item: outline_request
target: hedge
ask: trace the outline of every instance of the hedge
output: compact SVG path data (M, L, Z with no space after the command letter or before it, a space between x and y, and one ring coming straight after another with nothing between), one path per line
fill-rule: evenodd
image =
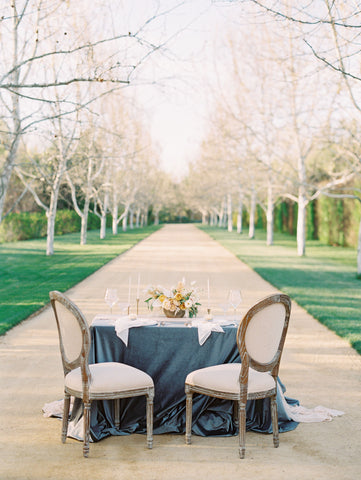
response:
M11 213L0 223L0 243L10 242L46 237L47 231L47 220L45 212L25 212L21 213ZM63 235L63 234L79 232L81 225L81 219L74 210L60 210L56 212L55 235ZM100 228L100 219L94 213L89 213L88 222L88 230L92 230Z

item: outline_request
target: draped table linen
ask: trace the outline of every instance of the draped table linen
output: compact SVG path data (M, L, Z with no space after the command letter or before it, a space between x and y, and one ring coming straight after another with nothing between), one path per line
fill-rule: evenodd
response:
M166 322L164 326L151 325L128 329L128 347L117 335L113 320L101 322L99 318L91 327L92 342L89 363L110 362L122 362L144 371L152 377L155 385L154 412L154 434L185 433L185 397L184 384L186 376L193 370L223 363L241 363L236 343L236 327L224 325L220 328L215 324L207 327L207 338L201 338L200 334L204 335L205 329L194 327L188 328L179 322ZM114 418L114 406L112 401L97 401L92 403L90 432L94 442L110 435L121 435L146 432L145 400L142 396L121 400L121 409L120 430L115 429ZM233 418L232 402L201 395L195 395L193 405L193 433L204 436L213 435L227 436L237 434L237 427ZM272 429L269 399L251 401L247 402L247 429L259 432L271 433ZM297 405L298 401L283 396L284 386L279 382L280 391L277 400L280 432L292 430L299 424L292 420L287 411L287 405ZM77 426L82 416L81 403L75 401L71 419L73 431L81 432L81 427Z

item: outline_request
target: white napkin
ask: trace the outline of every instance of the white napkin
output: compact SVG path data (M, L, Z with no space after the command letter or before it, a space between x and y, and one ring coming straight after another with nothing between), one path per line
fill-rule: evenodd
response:
M158 323L155 320L138 318L133 320L128 317L130 316L124 316L126 317L121 317L116 320L114 325L117 336L121 339L126 346L128 346L129 328L136 327L154 325Z
M104 326L113 326L115 322L119 317L119 315L113 314L97 314L92 321L91 325Z
M198 336L199 344L202 346L208 338L210 335L212 331L224 333L224 331L222 327L218 324L212 323L214 322L196 321L192 321L192 326L194 326L198 328Z

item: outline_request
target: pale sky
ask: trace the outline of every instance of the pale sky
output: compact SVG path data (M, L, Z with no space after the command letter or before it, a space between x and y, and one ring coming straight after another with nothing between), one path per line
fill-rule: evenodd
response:
M211 100L207 86L214 74L213 70L214 62L214 45L227 26L227 16L231 7L222 2L217 5L208 0L195 0L185 3L183 7L168 16L166 21L169 32L176 31L183 25L190 24L169 43L170 59L164 58L157 62L154 75L163 78L166 71L169 80L161 80L161 87L142 87L142 91L137 93L150 119L152 136L161 148L161 163L164 169L176 177L187 172L187 165L197 154L206 124ZM168 5L173 2L161 1L160 5Z

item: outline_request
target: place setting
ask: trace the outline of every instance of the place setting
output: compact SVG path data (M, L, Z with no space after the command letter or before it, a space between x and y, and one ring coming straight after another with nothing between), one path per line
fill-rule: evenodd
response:
M173 286L165 287L158 285L149 285L141 292L141 276L139 272L135 288L130 275L128 285L128 295L127 302L120 302L118 288L106 288L104 299L109 308L109 313L100 313L95 316L92 322L92 326L114 326L116 334L127 347L128 345L130 328L154 326L172 328L179 327L196 328L198 332L198 342L201 347L213 332L224 333L223 327L231 328L238 327L240 318L237 314L237 310L242 301L242 292L238 289L230 289L224 302L217 307L212 308L212 299L210 279L208 277L206 286L198 287L194 280L187 285L184 277ZM141 304L146 305L147 313L140 314L141 298L141 293L144 297ZM134 291L136 287L135 302L134 301ZM115 313L115 306L120 313ZM217 312L220 307L221 313Z

